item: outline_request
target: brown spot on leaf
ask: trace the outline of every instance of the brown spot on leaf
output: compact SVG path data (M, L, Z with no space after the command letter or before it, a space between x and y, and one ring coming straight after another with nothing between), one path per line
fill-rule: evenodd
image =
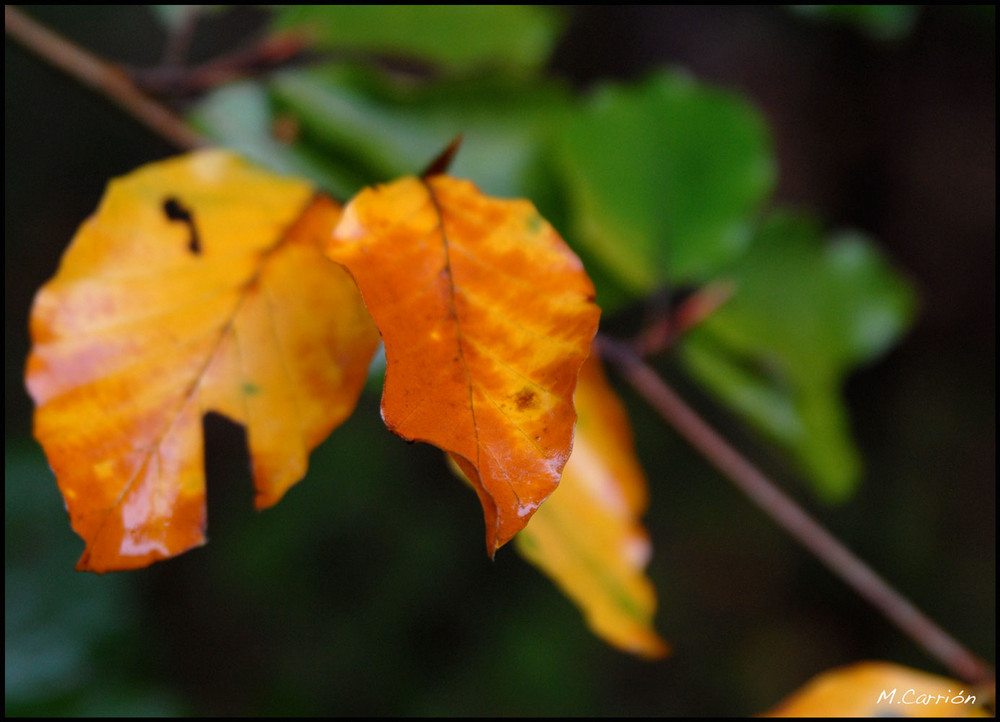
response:
M523 411L527 409L535 407L537 404L537 397L534 391L528 388L524 388L516 395L515 400L518 411Z

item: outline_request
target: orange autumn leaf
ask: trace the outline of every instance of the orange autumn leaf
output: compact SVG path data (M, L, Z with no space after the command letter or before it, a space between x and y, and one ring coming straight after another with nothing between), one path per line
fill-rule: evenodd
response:
M866 662L825 672L815 677L763 716L781 717L989 717L983 706L989 702L983 695L960 681L933 675L899 665L882 662Z
M37 294L30 323L33 346L27 364L27 386L36 404L34 428L63 493L74 529L87 543L77 568L100 572L141 567L204 543L205 511L202 416L214 410L246 426L258 509L274 504L305 473L309 452L354 410L378 336L347 273L324 257L321 248L342 213L337 203L315 194L308 182L271 175L223 151L205 151L146 166L111 183L95 215L80 227L55 276Z
M582 367L575 397L578 421L572 455L565 467L559 488L537 511L529 524L514 538L518 551L544 572L581 608L592 630L609 643L624 650L650 658L663 657L670 649L651 627L657 599L652 584L643 572L650 556L650 540L638 520L647 508L646 478L634 454L632 434L625 409L606 380L599 360L593 354Z
M447 451L471 481L485 510L487 550L491 555L525 525L533 512L557 485L571 447L576 416L572 400L578 372L596 332L599 310L593 302L594 289L579 260L528 200L498 200L483 195L472 183L440 175L428 179L406 178L362 192L349 203L327 249L329 257L346 266L355 279L385 343L387 365L381 412L388 428L406 439L429 442Z

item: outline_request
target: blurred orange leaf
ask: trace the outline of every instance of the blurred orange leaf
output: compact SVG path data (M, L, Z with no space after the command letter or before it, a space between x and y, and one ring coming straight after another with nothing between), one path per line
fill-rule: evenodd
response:
M596 332L599 310L593 302L594 289L578 258L528 201L484 197L472 183L440 175L428 179L406 178L362 192L349 203L327 249L329 257L345 265L355 278L385 343L387 365L381 412L387 427L404 438L428 442L446 450L471 481L485 510L487 548L490 555L524 526L537 507L555 489L571 448L574 420L573 394L578 372Z
M578 420L572 455L567 463L558 489L537 511L529 524L514 538L519 552L553 579L560 588L581 608L592 631L616 647L650 658L662 657L670 649L651 627L657 599L652 584L643 573L651 551L648 536L638 520L647 506L646 478L634 454L631 428L623 405L606 381L599 359L592 355L582 367L575 397Z
M885 662L864 662L820 674L763 716L776 717L980 717L989 716L983 708L988 700L962 682L929 674L909 668Z
M316 194L307 182L275 176L255 168L226 151L205 151L146 166L111 183L95 215L80 227L55 276L37 294L31 317L32 350L27 363L27 386L36 404L35 434L45 450L67 504L73 528L87 543L77 568L100 571L141 567L204 543L205 493L201 418L212 410L246 425L258 508L272 505L305 473L309 452L353 411L379 338L349 275L324 257L321 248L342 213L337 203Z

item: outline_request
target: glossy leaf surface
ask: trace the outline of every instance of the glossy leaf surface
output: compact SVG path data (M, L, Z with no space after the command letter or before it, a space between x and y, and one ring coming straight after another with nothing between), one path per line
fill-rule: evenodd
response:
M448 452L472 482L485 511L487 548L490 555L525 525L533 512L556 486L572 445L574 421L573 390L597 327L599 311L593 301L593 287L579 260L528 201L487 198L471 183L442 175L423 180L411 177L361 192L346 208L328 249L328 256L349 268L384 339L387 365L381 412L388 428L406 439L430 442Z
M27 386L36 403L35 434L45 450L67 504L73 528L88 543L78 568L100 571L140 567L203 543L205 522L202 415L214 410L246 426L258 509L274 504L305 473L309 452L354 409L378 336L347 273L324 258L320 247L341 215L339 205L315 195L309 183L264 173L227 152L205 151L150 165L111 183L95 215L80 227L55 276L37 295L31 318L33 348L27 364Z
M960 681L933 675L899 665L882 662L866 662L821 673L763 716L783 717L986 717L984 696Z
M572 455L567 463L558 489L537 511L529 524L514 538L518 551L544 572L581 608L592 631L616 647L650 658L662 657L669 649L651 627L656 603L654 587L643 573L652 549L646 532L638 521L648 505L646 478L634 454L631 428L623 405L605 379L599 359L593 355L584 363L574 398L578 420Z
M879 355L899 337L912 318L914 302L911 290L864 237L846 234L827 241L818 225L806 217L777 212L761 227L745 257L724 272L735 288L733 298L687 335L681 346L683 360L697 378L757 427L787 450L812 482L818 494L831 501L843 500L852 493L860 477L860 460L851 436L840 389L850 369Z

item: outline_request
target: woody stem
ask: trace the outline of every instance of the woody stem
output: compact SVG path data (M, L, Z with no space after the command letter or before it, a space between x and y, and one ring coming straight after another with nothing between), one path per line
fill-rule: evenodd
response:
M96 56L50 30L15 8L7 5L5 9L5 32L37 55L91 89L103 95L158 134L180 148L189 150L206 145L207 141L191 129L170 109L140 91L120 67Z
M693 410L628 346L602 336L597 339L601 355L619 370L623 377L670 425L752 501L832 571L905 633L960 678L971 683L979 683L994 679L993 670L917 608L805 511Z

